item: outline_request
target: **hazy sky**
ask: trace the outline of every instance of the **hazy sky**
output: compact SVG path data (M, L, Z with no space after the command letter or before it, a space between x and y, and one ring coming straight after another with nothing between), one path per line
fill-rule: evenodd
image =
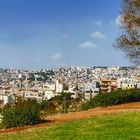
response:
M128 65L128 61L122 52L114 49L113 47L113 43L116 37L120 32L119 28L119 24L118 17L120 13L120 9L121 5L120 0L0 0L0 67L7 68L25 68L27 69L55 67L66 66L98 66L107 65L111 66L118 65Z

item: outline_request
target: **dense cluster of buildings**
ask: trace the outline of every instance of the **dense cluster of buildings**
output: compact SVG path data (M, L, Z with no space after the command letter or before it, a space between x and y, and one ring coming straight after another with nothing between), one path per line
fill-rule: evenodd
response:
M20 100L27 99L35 99L39 101L44 100L48 100L55 96L56 96L63 92L69 92L73 98L78 98L82 94L83 98L88 100L92 98L98 94L99 92L106 93L119 89L123 89L140 88L140 68L138 67L135 68L131 67L94 67L90 68L84 67L68 67L70 68L65 68L45 69L47 70L42 69L38 71L19 70L13 69L0 69L0 103L1 105L9 103L14 103Z

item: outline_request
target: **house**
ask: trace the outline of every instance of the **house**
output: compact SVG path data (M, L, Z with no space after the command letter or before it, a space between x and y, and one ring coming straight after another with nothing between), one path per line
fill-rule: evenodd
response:
M101 78L101 92L104 93L110 92L116 90L117 88L117 79L111 78Z
M117 80L118 88L121 89L126 90L124 89L129 89L136 88L136 84L137 86L136 81L134 78L130 78L128 77L126 78L118 78Z
M39 90L33 89L26 89L24 92L24 99L34 99L38 101L44 100L43 99L43 93L39 92Z
M11 94L7 95L4 95L3 98L3 103L4 105L9 104L15 104L16 100L16 99L15 95Z
M62 93L63 91L63 85L64 84L60 83L57 79L56 82L49 81L43 85L44 97L45 99L49 99L57 95L59 94L57 93Z
M5 105L8 104L15 104L16 100L15 93L12 87L8 86L3 86L1 87L0 88L0 100L1 104Z
M85 99L89 100L89 99L94 97L95 96L99 93L99 83L95 81L93 82L90 83L90 82L82 84L81 91L82 89L82 93L84 93L84 95Z
M63 90L63 84L59 82L61 81L57 80L56 81L56 88L55 92L57 93L61 93Z
M44 97L45 99L49 99L53 97L54 97L54 93L55 93L56 86L54 82L48 82L43 85Z
M136 77L136 88L139 88L140 90L140 77Z

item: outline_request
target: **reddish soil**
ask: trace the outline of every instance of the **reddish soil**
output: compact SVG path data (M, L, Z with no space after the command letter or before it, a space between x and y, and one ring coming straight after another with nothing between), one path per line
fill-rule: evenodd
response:
M15 132L31 128L42 127L46 127L54 124L66 122L74 120L86 118L95 116L104 115L112 114L126 111L140 111L140 102L134 102L136 103L131 103L119 105L108 107L100 107L95 109L91 109L86 111L76 112L66 114L62 114L53 116L49 116L45 118L46 122L47 123L43 123L34 125L25 126L9 129L1 129L0 132L1 133Z
M140 102L135 102L137 103L131 103L119 105L107 107L99 107L95 109L90 109L86 111L76 112L66 114L62 114L54 116L47 117L46 119L48 119L52 121L58 122L62 122L71 121L73 120L86 118L95 116L104 115L117 113L127 111L140 111Z

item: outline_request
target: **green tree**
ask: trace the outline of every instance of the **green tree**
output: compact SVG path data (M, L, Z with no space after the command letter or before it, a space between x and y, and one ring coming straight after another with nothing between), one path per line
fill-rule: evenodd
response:
M20 126L34 124L38 123L40 120L40 108L39 104L35 101L34 101L28 100L30 101L23 101L19 103L14 107L9 105L5 106L4 110L3 111L3 118L2 122L5 127L8 128Z
M57 107L55 103L56 102L45 100L43 100L40 105L41 109L44 113L44 115L50 115L58 113L57 112Z
M68 90L69 88L69 86L65 84L63 86L63 90Z
M122 29L122 33L116 40L115 47L120 49L124 51L130 60L132 62L136 64L140 64L140 0L122 0L121 21L122 25L121 24Z
M56 106L60 107L61 105L62 109L61 107L61 112L64 113L68 112L69 107L73 99L71 96L71 93L61 92L63 93L59 93L59 95L54 97L49 100L49 101L53 102L57 104Z

